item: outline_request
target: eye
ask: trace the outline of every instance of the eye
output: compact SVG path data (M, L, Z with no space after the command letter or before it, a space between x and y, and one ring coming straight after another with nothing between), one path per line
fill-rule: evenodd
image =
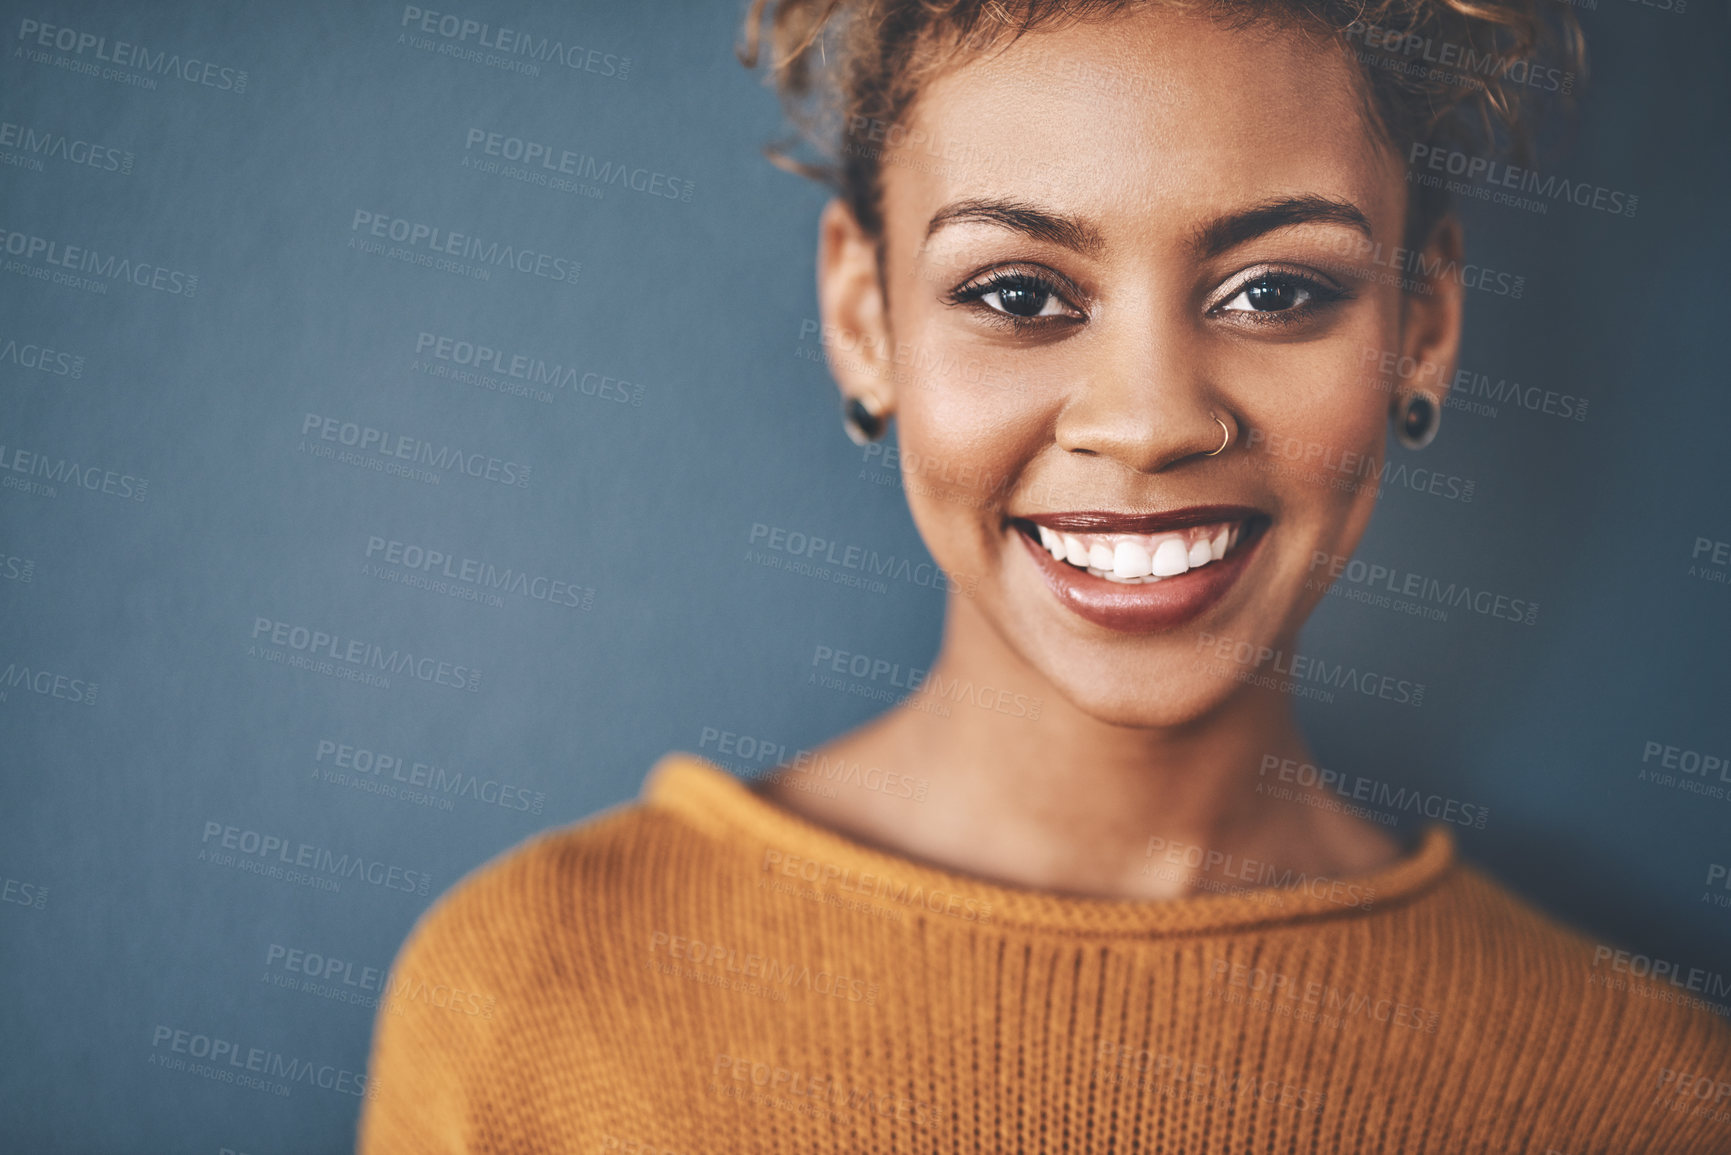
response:
M1264 312L1285 311L1311 300L1311 294L1308 289L1291 278L1275 276L1265 276L1249 283L1233 298L1221 307L1230 310L1244 309Z
M989 321L1019 326L1058 323L1064 319L1079 320L1083 316L1067 299L1078 295L1073 287L1054 275L1032 269L1000 269L970 280L946 295L945 300L952 305L979 305Z
M1312 276L1290 271L1274 270L1258 270L1240 282L1212 312L1245 314L1244 320L1277 321L1296 320L1351 295L1346 291Z
M976 298L998 311L1019 317L1062 315L1064 311L1053 287L1039 279L1020 275L996 279L995 286Z

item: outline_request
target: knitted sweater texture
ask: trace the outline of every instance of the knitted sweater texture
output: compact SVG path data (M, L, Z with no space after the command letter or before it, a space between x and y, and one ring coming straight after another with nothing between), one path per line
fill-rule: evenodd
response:
M1689 993L1689 975L1665 983L1637 977L1628 958L1553 922L1457 859L1447 828L1433 825L1412 854L1374 875L1164 901L1103 901L1000 886L884 853L799 819L700 758L672 753L656 764L639 801L538 836L471 873L422 916L395 962L390 990L434 991L434 998L387 999L378 1014L359 1144L362 1155L528 1152L688 1155L796 1153L1392 1153L1580 1155L1731 1153L1731 1028Z

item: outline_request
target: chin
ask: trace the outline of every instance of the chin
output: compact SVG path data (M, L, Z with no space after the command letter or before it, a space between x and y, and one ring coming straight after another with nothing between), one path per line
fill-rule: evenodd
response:
M1167 729L1185 727L1213 713L1232 697L1237 686L1223 679L1212 678L1187 662L1182 669L1172 671L1160 682L1151 684L1151 679L1132 679L1121 674L1102 676L1098 669L1072 674L1061 670L1048 671L1047 680L1071 707L1097 721L1111 725L1141 729Z

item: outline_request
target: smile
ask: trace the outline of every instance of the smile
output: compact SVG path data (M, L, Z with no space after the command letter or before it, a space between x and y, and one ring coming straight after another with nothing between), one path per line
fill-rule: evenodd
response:
M1047 586L1074 614L1117 631L1144 632L1166 629L1199 616L1233 586L1272 521L1266 513L1245 506L1196 506L1161 514L1124 514L1108 512L1037 514L1010 518L1010 526L1023 541Z
M1063 533L1035 524L1041 544L1057 559L1111 581L1134 584L1161 581L1224 559L1242 538L1245 520L1198 526L1159 534L1085 533Z

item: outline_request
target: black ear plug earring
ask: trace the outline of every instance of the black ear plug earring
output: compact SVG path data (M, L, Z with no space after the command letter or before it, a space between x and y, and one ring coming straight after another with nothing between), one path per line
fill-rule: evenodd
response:
M887 428L887 418L881 406L874 402L870 403L859 397L850 397L843 403L843 422L846 433L856 444L862 446L880 439Z
M1440 424L1440 409L1428 394L1414 390L1398 398L1391 412L1391 420L1396 438L1406 448L1415 450L1424 448L1435 436Z

